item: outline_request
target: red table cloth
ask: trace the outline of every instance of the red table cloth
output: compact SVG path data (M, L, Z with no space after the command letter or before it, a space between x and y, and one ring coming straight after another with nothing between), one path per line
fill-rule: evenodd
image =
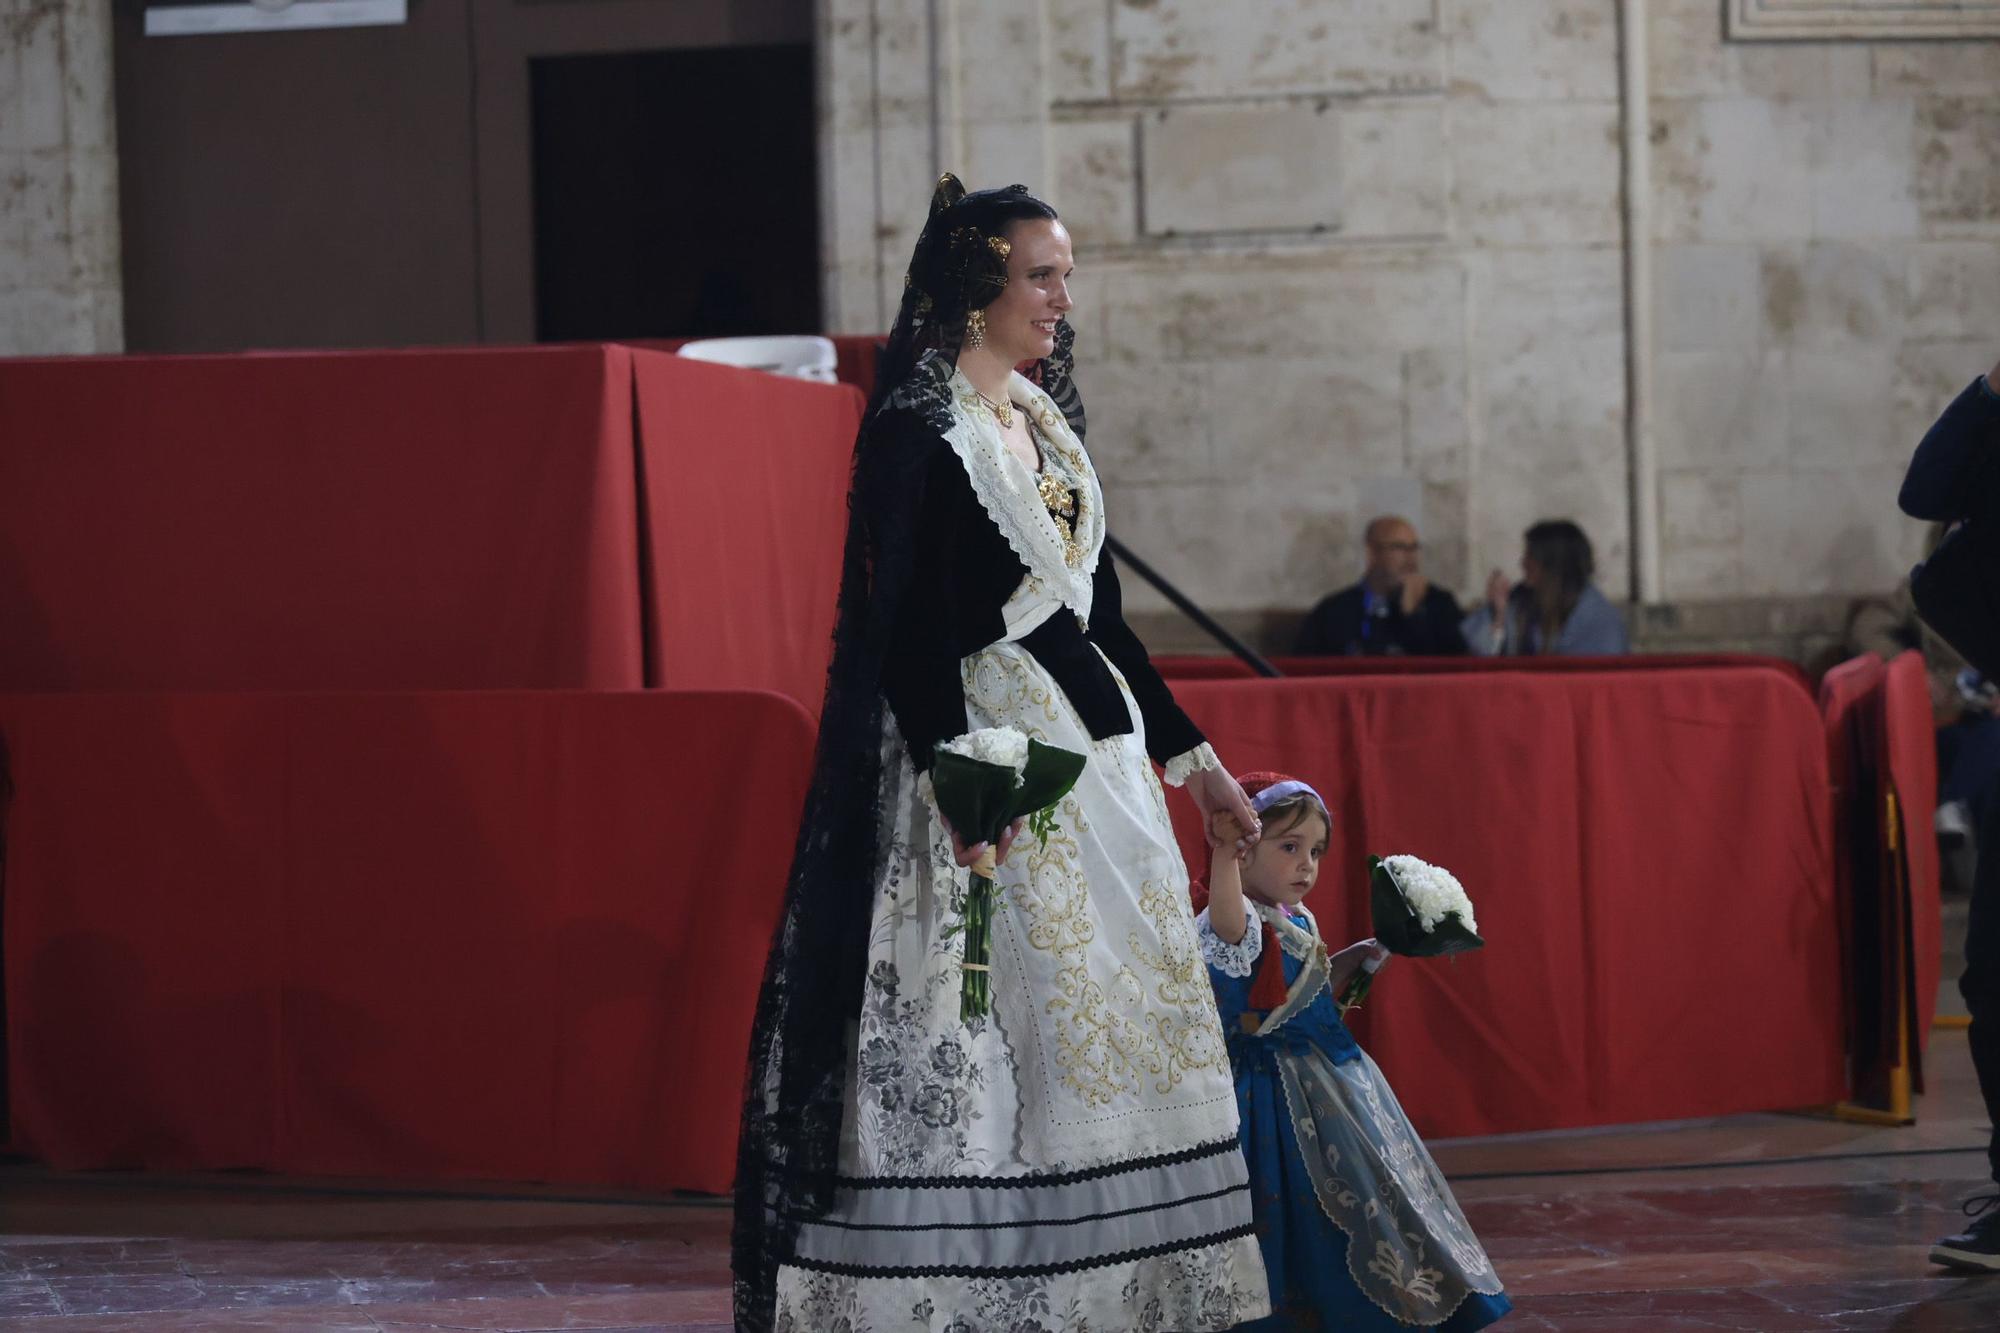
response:
M816 714L821 704L838 590L851 458L864 400L851 385L829 386L638 350L632 356L646 513L649 682L669 688L763 688L786 693Z
M494 1178L721 1191L729 1185L752 1006L792 847L812 740L811 720L793 702L771 693L548 693L408 695L0 696L0 715L15 791L6 837L6 1004L13 1144L59 1167L264 1168L283 1172L420 1179Z
M620 348L564 348L0 361L0 625L0 689L399 689L581 686L623 689L643 683L630 352Z
M1513 673L1177 683L1175 693L1232 768L1285 770L1314 784L1330 801L1336 829L1311 903L1333 948L1370 934L1364 884L1367 854L1412 853L1453 870L1469 890L1487 949L1452 960L1395 960L1356 1019L1356 1029L1424 1133L1461 1135L1709 1115L1833 1102L1844 1094L1839 918L1833 889L1825 744L1813 702L1783 674L1757 667L1549 674ZM1207 864L1189 805L1176 801L1175 816L1191 866Z
M709 687L778 689L817 709L823 684L860 393L614 346L0 361L0 690L267 690Z

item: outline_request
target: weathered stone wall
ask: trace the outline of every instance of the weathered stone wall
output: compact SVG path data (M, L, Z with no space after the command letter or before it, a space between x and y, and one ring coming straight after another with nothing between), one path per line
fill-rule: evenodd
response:
M984 5L975 0L828 0L830 296L841 329L885 326L932 177L949 166L975 186L1023 179L1049 193L1078 238L1081 372L1116 529L1205 603L1280 638L1286 614L1355 574L1361 523L1385 507L1416 511L1435 578L1471 594L1491 567L1513 568L1525 524L1560 513L1586 525L1613 595L1631 594L1619 6L1612 0L1293 0L1257 5L1180 0ZM1649 31L1655 417L1665 598L1728 604L1710 641L1800 642L1802 617L1824 638L1828 600L1893 584L1922 536L1892 506L1901 461L1936 408L2000 354L2000 42L1729 42L1714 0L1651 0ZM1648 640L1676 641L1668 616Z
M1896 517L1890 500L1913 444L1936 411L2000 353L2000 42L1719 44L1707 0L1655 0L1653 60L1663 497L1669 593L1680 598L1849 592L1891 584L1918 555L1922 530Z
M1291 614L1356 571L1360 524L1381 508L1409 510L1423 522L1433 576L1469 595L1492 566L1512 568L1526 522L1562 512L1587 525L1612 594L1631 594L1619 31L1616 0L822 0L828 309L843 331L885 328L932 179L948 166L976 185L1022 179L1051 195L1078 236L1084 382L1117 530L1212 607L1277 645ZM1644 643L1818 645L1836 631L1843 598L1893 584L1922 540L1890 501L1902 459L1937 407L2000 354L2000 40L1732 42L1715 0L1649 0L1653 346L1664 593L1672 608L1635 624ZM0 353L116 350L121 326L108 0L0 0Z
M110 0L0 0L0 355L117 351L123 346L116 159L112 107Z

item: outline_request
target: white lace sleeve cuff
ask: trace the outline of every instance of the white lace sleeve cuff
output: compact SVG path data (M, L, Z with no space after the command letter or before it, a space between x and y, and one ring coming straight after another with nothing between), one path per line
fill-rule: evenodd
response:
M1165 766L1165 780L1169 786L1182 787L1194 772L1222 768L1218 757L1210 744L1204 743L1170 759Z
M1198 942L1205 962L1226 975L1239 978L1250 978L1261 953L1263 930L1254 913L1246 913L1247 921L1243 938L1234 944L1222 940L1212 929L1208 909L1204 908L1196 919Z

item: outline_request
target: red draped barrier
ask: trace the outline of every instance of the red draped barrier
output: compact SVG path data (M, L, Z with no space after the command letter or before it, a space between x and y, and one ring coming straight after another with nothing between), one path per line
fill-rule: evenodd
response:
M5 966L13 1144L60 1167L256 1168L383 1177L532 1179L719 1191L728 1187L752 1004L789 857L813 738L810 720L794 702L768 693L548 693L408 695L0 696L0 716L15 792L6 830Z
M1934 1019L1942 968L1942 941L1940 867L1933 820L1938 800L1936 734L1925 662L1920 652L1909 649L1888 664L1884 680L1883 719L1884 781L1896 796L1901 826L1898 850L1902 858L1907 936L1911 948L1909 974L1914 988L1909 1000L1918 1089L1923 1090L1922 1061Z
M1837 803L1836 878L1841 908L1852 1090L1856 1105L1901 1119L1913 1118L1910 1092L1924 1089L1924 1062L1941 974L1942 931L1938 857L1932 824L1937 798L1936 746L1929 689L1922 655L1910 650L1887 665L1865 654L1828 671L1819 694Z
M399 689L580 686L624 689L642 684L642 641L629 350L569 348L0 361L0 689Z
M1367 854L1413 853L1454 870L1472 894L1487 950L1450 961L1395 961L1357 1019L1358 1030L1424 1133L1459 1135L1708 1115L1832 1102L1844 1094L1838 911L1833 891L1825 745L1813 703L1780 672L1742 668L1183 683L1175 693L1234 769L1277 768L1309 780L1327 796L1337 823L1314 907L1335 947L1369 933L1363 873ZM1176 801L1175 817L1192 865L1206 864L1190 808Z
M655 683L668 688L764 688L784 692L816 712L821 702L838 588L852 447L864 403L858 391L690 360L658 352L632 352L649 540L648 600Z
M4 936L15 1144L61 1166L221 1167L417 1178L521 1178L715 1190L726 1186L745 1035L813 738L803 710L775 695L547 692L455 695L35 696L0 697L0 731L13 755ZM1819 719L1774 672L1744 670L1187 683L1181 697L1233 765L1286 768L1319 784L1337 811L1336 843L1316 904L1335 942L1367 933L1359 870L1366 852L1411 851L1455 869L1474 893L1489 949L1451 962L1397 962L1359 1019L1359 1029L1427 1133L1461 1134L1689 1116L1830 1101L1841 1095L1841 1003Z
M1750 654L1635 654L1615 656L1429 657L1389 656L1321 657L1281 656L1267 659L1286 677L1474 674L1497 672L1588 672L1753 666L1775 670L1807 688L1808 677L1802 668L1787 659ZM1155 659L1162 675L1171 680L1256 678L1257 672L1234 656L1166 656Z
M1835 803L1834 838L1834 880L1840 916L1848 1031L1858 1096L1887 1096L1869 1085L1867 1070L1879 1066L1884 1052L1894 1052L1893 1004L1884 1006L1880 974L1882 946L1877 911L1882 879L1881 823L1877 787L1880 700L1885 668L1881 660L1870 653L1831 667L1822 680L1819 696L1829 758L1829 777ZM1866 957L1859 950L1859 941L1866 939L1873 947Z

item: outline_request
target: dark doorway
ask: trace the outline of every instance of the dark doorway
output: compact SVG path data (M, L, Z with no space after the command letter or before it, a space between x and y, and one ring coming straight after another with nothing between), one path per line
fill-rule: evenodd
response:
M531 68L537 336L546 341L818 332L821 324L812 50L803 44L539 58Z

